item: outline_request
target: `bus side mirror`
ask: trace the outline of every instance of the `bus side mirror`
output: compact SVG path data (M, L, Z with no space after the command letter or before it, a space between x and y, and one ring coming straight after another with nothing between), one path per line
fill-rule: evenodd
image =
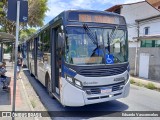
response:
M64 33L58 33L58 47L60 47L64 46L64 37L65 39Z

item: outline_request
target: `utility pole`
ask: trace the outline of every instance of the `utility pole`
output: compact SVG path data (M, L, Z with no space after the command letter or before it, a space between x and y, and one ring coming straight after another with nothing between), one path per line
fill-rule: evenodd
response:
M12 21L16 21L16 34L15 49L15 57L14 72L14 79L13 94L13 98L12 102L13 100L12 107L12 113L15 113L15 109L16 97L16 88L17 72L17 58L18 46L19 30L19 22L27 22L28 20L28 1L26 0L8 0L8 5L7 18ZM12 120L14 120L15 119L13 115L12 116Z
M138 47L139 35L139 22L137 22L137 41L136 48L135 61L135 65L134 76L138 75L137 74L137 64L138 52Z
M16 92L16 87L17 73L17 57L18 45L19 31L19 23L20 9L20 1L17 1L17 12L16 27L16 35L15 50L15 57L14 72L14 82L13 93L13 97L12 110L13 114L15 111L15 106ZM14 116L12 116L12 120L14 120Z

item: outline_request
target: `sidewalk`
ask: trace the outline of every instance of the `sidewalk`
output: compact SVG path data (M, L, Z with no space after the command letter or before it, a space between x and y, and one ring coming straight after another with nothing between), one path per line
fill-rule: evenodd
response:
M139 82L145 85L148 85L146 84L151 83L155 85L155 87L160 88L160 83L158 82L156 82L143 78L136 77L130 76L130 80L133 79L137 84Z
M3 91L1 86L0 89L0 111L12 111L13 96L13 92L14 74L13 68L14 68L12 64L12 63L7 62L7 66L6 67L7 71L6 76L11 77L10 88L11 89L7 92L8 91ZM24 92L25 91L22 85L21 80L17 80L16 95L15 110L16 111L32 111L32 110L28 102L28 98L26 96ZM5 118L0 118L2 120L7 120L12 119L7 117L6 118L4 117ZM21 118L16 118L16 120L19 120L23 118ZM34 120L34 118L30 118L28 119ZM26 119L27 120L27 118L24 118L24 120Z

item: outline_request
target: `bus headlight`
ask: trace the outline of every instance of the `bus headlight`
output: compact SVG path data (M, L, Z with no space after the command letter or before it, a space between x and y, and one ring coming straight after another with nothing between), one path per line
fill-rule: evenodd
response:
M82 88L82 83L79 81L75 79L75 86Z
M82 89L82 85L81 81L78 80L74 78L70 77L66 75L65 76L66 80L73 85L77 87Z
M127 76L125 78L125 83L127 83L129 79L129 74L127 74Z
M73 78L70 77L66 75L66 79L70 82L73 83Z

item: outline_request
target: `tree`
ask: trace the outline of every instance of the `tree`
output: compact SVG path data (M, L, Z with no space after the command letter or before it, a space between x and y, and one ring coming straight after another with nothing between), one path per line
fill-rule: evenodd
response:
M45 12L48 10L47 3L48 0L28 0L29 9L28 10L28 23L20 23L20 30L27 29L28 25L30 27L39 27L43 26L43 20L45 16ZM6 13L5 15L1 15L0 18L0 26L4 29L4 33L5 32L15 35L16 27L16 23L13 21L11 21L6 18ZM6 12L7 10L7 0L2 0L3 4L3 8Z
M28 28L30 29L27 29L20 31L20 42L22 42L26 39L24 38L27 38L36 32L36 29L32 28Z

